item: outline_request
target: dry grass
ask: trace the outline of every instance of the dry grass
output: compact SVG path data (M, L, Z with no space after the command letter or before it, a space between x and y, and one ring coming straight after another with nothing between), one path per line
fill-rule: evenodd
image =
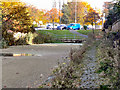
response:
M110 38L102 39L102 41L98 48L98 57L99 65L98 74L99 72L101 76L102 75L105 79L106 80L107 78L108 82L109 83L103 83L106 85L110 85L110 87L118 89L119 87L120 89L120 73L119 75L120 71L120 65L119 67L120 63L120 47L118 43L119 43L118 41L120 38L118 38L116 39L114 35L108 34L110 35L106 36Z

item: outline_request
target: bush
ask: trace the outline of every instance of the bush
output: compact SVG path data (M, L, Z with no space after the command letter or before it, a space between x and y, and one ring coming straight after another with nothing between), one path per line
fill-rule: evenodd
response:
M35 27L38 27L38 25L36 24L32 25Z
M51 43L55 42L55 41L52 36L48 35L50 34L45 35L38 33L37 32L37 36L33 39L33 43L36 44L47 43Z
M15 42L14 45L28 45L27 41L26 43L26 38L21 38Z
M0 42L0 48L7 48L8 46L8 42L3 38Z
M87 30L87 26L85 25L83 26L85 30Z
M104 83L108 85L110 86L108 87L116 88L116 89L120 88L120 74L119 76L120 71L119 67L120 59L120 52L119 47L120 47L119 45L115 45L115 47L113 42L115 42L115 35L117 34L113 33L109 34L111 36L106 36L110 38L105 39L104 38L98 48L98 55L99 69L98 68L97 72L100 73L107 82ZM107 79L109 80L106 80Z
M44 43L44 40L42 35L38 34L33 40L34 45L35 44L39 44Z

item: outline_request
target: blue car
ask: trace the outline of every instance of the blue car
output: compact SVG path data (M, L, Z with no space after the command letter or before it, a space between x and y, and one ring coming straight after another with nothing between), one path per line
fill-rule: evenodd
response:
M77 23L72 23L67 26L67 30L80 30L81 25Z

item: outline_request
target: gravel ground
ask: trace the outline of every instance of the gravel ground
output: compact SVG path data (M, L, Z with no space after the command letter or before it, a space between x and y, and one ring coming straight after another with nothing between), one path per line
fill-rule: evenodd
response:
M93 47L89 50L88 51L86 54L85 59L83 61L84 66L83 70L83 74L82 74L81 79L82 83L81 81L81 86L79 87L86 88L99 88L99 85L102 85L102 78L96 73L95 72L97 68L98 65L96 57L96 47L95 46Z

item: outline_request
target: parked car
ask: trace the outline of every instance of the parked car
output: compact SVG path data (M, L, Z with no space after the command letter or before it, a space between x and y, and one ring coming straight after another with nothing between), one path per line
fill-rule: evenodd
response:
M80 30L81 25L77 23L72 23L67 26L67 30Z
M55 22L53 27L53 25L52 22L51 24L48 24L46 28L49 29L57 29L57 25L58 26L60 25L56 23Z
M52 29L52 25L50 24L48 24L46 28L48 29Z
M61 26L57 26L57 30L63 30L67 28L68 27L64 24L59 25Z
M83 30L84 30L84 27L82 25L80 29Z

